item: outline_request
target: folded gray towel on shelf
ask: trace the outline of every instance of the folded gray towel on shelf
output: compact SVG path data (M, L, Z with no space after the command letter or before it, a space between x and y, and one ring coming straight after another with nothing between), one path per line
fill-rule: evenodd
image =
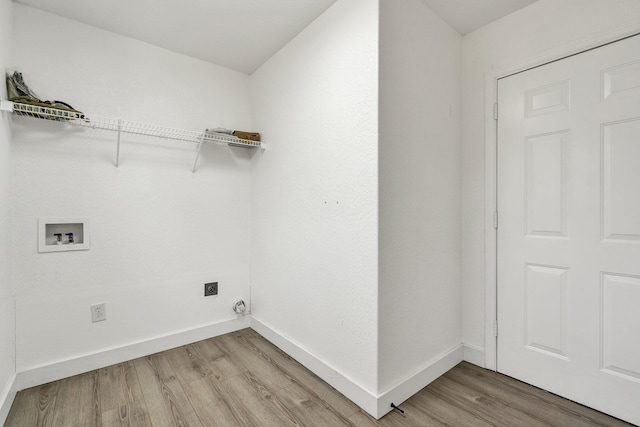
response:
M210 134L224 135L229 136L233 136L233 130L231 130L223 128L213 128L211 129L207 129L206 128L205 133Z

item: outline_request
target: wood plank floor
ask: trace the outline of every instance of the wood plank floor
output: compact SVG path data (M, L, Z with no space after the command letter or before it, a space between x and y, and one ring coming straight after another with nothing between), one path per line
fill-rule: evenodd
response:
M6 422L5 427L57 426L311 426L523 426L629 426L619 420L504 376L463 362L401 405L404 414L394 411L377 421L290 357L249 328L241 331L221 336L18 392Z

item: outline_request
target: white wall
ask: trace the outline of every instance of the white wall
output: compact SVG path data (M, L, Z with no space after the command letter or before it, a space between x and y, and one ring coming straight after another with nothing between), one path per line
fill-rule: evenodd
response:
M0 424L3 424L13 397L11 389L15 374L15 305L11 286L10 261L10 238L9 234L11 229L10 208L10 150L11 138L9 113L1 113L0 118ZM12 33L12 2L8 0L0 0L0 70L4 82L4 69L10 62L10 57ZM0 97L6 99L6 85L0 84Z
M382 0L380 18L380 76L379 209L380 261L379 308L379 391L383 393L429 366L435 359L461 344L460 281L460 83L461 37L420 0Z
M485 232L494 233L485 216L485 201L490 195L485 192L486 177L490 175L485 169L485 143L485 127L490 109L485 97L486 79L496 73L540 57L545 57L582 43L631 25L636 25L640 20L640 2L633 0L540 0L530 6L463 37L463 80L462 103L463 107L462 138L462 229L463 337L464 343L481 351L485 350L485 321L493 319L493 314L485 313Z
M339 0L251 76L251 86L254 127L260 130L269 148L255 163L252 178L252 313L254 317L334 369L337 376L343 375L373 396L377 389L377 198L378 126L377 116L378 48L378 2L367 0Z
M12 220L11 244L13 267L12 277L17 299L17 349L18 371L26 371L105 351L110 355L96 365L132 355L109 350L237 319L230 307L236 298L249 298L250 202L251 149L205 146L196 174L191 174L196 145L155 139L123 139L120 169L114 168L115 134L76 130L64 124L14 117ZM63 100L84 112L194 130L220 126L250 131L249 76L15 3L14 18L15 59L32 89L42 98ZM40 217L88 217L91 225L91 250L38 254L37 222ZM100 302L107 303L107 321L91 324L89 305ZM219 281L219 296L203 298L203 282ZM176 346L176 340L158 339L154 348ZM34 383L47 377L43 373L40 378L29 377ZM238 328L249 323L238 322Z
M18 369L22 371L236 318L230 311L231 300L249 297L250 276L254 317L372 395L385 392L460 342L460 321L465 345L483 351L485 335L485 185L486 77L497 70L640 20L638 0L544 0L462 38L462 104L458 97L460 38L417 0L380 2L381 40L378 58L378 1L340 0L249 78L245 75L15 4L15 60L33 88L45 98L62 99L87 112L192 129L220 126L260 130L270 150L252 159L254 151L206 146L197 174L190 174L195 148L178 143L140 140L124 142L120 169L113 168L114 136L70 131L60 124L14 119L12 181L0 175L0 236L10 234L0 247L0 391L13 377L13 300L17 297ZM86 252L37 254L37 217L90 217L92 248ZM9 135L5 115L0 123L0 170L9 171ZM108 322L90 324L89 304L106 301ZM2 0L0 34L5 42L10 39L10 1ZM219 279L221 296L203 299L202 282ZM0 45L0 69L7 60L8 45ZM378 112L378 60L380 64L380 106ZM459 311L460 278L462 282L462 320Z

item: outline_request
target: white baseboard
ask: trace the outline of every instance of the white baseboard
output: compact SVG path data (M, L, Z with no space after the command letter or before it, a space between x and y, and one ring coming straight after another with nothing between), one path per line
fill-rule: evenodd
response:
M387 391L379 395L372 393L344 375L300 345L253 316L251 322L251 328L313 372L373 417L379 419L391 410L390 403L399 404L413 395L463 360L463 344L458 345L431 360L418 372Z
M258 333L266 339L292 357L333 387L369 414L375 417L377 416L377 396L342 374L325 362L300 345L266 324L252 316L251 323L251 327Z
M248 315L234 319L179 332L157 337L151 339L130 344L49 364L18 372L14 383L16 389L20 390L112 365L177 347L249 327L250 321Z
M0 425L4 425L9 412L18 390L16 380L16 374L14 374L5 388L0 395Z
M405 401L426 386L462 361L464 353L463 344L459 344L428 361L422 369L407 379L379 395L376 410L376 418L379 418L392 410L391 403L398 405Z
M465 344L464 347L464 360L475 365L485 368L486 365L485 360L485 352L484 348L481 348L473 345Z
M154 338L131 344L41 366L18 372L0 399L0 421L4 423L17 391L148 355L231 332L250 327L317 375L369 414L378 419L390 411L391 401L398 405L413 395L463 360L482 366L478 361L484 363L484 351L479 348L460 344L427 362L424 367L407 379L379 395L371 392L337 370L302 346L253 316L244 316L239 318Z

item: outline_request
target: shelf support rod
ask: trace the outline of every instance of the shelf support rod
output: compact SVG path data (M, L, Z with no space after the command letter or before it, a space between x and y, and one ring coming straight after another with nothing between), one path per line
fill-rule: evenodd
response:
M117 144L116 161L116 168L119 168L120 145L121 137L121 126L122 120L118 118L117 140Z
M204 137L201 137L199 142L198 145L196 156L193 167L192 172L194 175L196 170L202 146L204 141Z

